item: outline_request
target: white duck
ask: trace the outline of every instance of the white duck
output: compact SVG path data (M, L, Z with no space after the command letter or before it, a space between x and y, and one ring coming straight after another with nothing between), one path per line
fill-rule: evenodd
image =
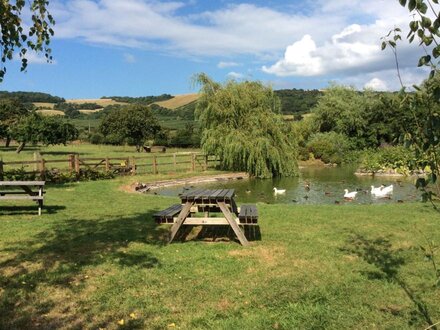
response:
M345 192L344 197L344 199L351 200L352 200L356 197L357 191L349 192L348 189L345 189L344 192Z
M393 186L392 184L389 186L384 187L380 190L385 191L389 194L392 194L393 192Z
M274 193L275 195L280 194L285 194L286 190L284 189L278 189L274 187L274 189L273 187Z
M374 192L374 194L372 193L373 196L378 198L382 198L391 197L389 196L393 194L393 185L392 185L385 187L381 187L381 189L377 191Z
M383 187L384 189L384 185L380 185L382 186L376 188L372 185L371 187L371 191L370 191L372 195L375 195L376 193L381 191L382 189Z

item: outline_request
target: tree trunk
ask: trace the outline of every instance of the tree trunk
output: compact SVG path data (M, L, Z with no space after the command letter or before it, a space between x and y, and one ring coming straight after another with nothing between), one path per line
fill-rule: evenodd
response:
M11 140L11 138L10 137L6 137L5 147L9 147Z
M16 151L16 153L20 153L24 148L25 146L25 142L21 142L17 148Z

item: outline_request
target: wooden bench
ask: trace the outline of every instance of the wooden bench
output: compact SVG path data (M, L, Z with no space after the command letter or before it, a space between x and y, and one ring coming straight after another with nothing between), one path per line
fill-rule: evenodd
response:
M238 217L240 224L246 225L247 224L257 224L258 220L258 211L256 205L243 205L240 207L240 211Z
M45 181L0 181L0 200L30 200L38 202L38 215L41 215L41 210L43 206L44 194L44 190ZM13 189L17 187L23 189L21 190ZM33 190L34 186L38 190Z
M181 212L182 206L181 204L175 204L165 209L154 214L153 216L157 224L165 223L169 223L170 224L174 223L174 217L178 215Z

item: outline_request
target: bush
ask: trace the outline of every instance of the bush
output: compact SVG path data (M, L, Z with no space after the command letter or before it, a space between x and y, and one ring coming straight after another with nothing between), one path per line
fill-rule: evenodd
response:
M346 136L342 134L334 132L328 132L324 133L317 133L311 136L310 140L307 143L307 147L308 153L313 153L314 157L320 159L326 163L334 163L339 164L350 161L350 158L348 157L353 149L353 145L350 139Z
M57 183L64 183L80 181L93 181L97 180L110 179L116 176L111 172L104 172L93 169L80 169L80 173L78 175L74 172L63 172L57 169L46 170L43 176L38 172L26 172L24 168L18 168L20 169L15 169L4 172L4 180L15 181L28 181L41 180L43 179L48 182Z
M93 144L103 144L105 140L104 136L100 133L94 133L89 136L89 142Z
M375 149L371 149L363 151L362 160L360 166L360 171L370 172L389 171L391 170L397 173L408 175L410 172L410 168L414 167L413 165L416 161L413 151L402 146L398 146L394 147L390 147ZM416 168L420 166L415 165Z

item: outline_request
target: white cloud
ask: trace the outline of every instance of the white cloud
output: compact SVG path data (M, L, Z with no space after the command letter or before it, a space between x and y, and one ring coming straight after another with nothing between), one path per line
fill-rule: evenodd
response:
M127 63L136 63L136 59L134 55L128 53L124 53L123 56L124 61Z
M51 4L52 12L57 19L54 38L73 38L94 44L151 50L176 56L184 56L192 58L217 57L231 58L231 62L219 62L218 68L235 67L234 56L240 56L240 63L246 57L250 64L258 61L263 72L281 77L296 76L308 76L345 79L392 69L394 65L391 52L380 51L380 38L395 26L403 28L402 37L406 36L405 28L410 20L408 13L397 1L383 0L325 0L305 1L298 7L302 10L295 12L286 5L284 10L250 4L230 4L218 9L202 12L192 12L193 1L125 0L54 0ZM411 48L402 42L399 47L401 69L416 66L415 45ZM217 2L218 7L227 2Z
M217 64L217 67L221 69L226 68L239 66L242 64L235 62L224 62L222 61Z
M313 29L323 21L324 17L317 16L309 17L292 13L284 13L265 7L259 7L249 4L230 5L222 9L184 16L175 11L185 5L179 2L166 5L157 1L153 2L141 0L77 0L79 1L57 2L53 11L54 17L58 17L55 38L79 38L91 43L152 49L170 52L181 55L200 56L246 54L254 56L274 55L288 43L293 36L300 36ZM327 31L337 31L341 25L340 19L327 17L325 21Z
M227 74L228 77L232 79L240 79L244 78L244 74L240 73L239 73L232 71Z
M388 89L386 82L378 78L373 78L364 85L364 88L369 89L371 89L377 91L387 91Z
M49 64L56 64L56 62L57 61L53 60L50 62L48 62L45 56L38 53L32 51L28 51L25 56L28 64L38 64L42 65ZM21 61L21 59L19 55L17 54L14 55L14 60L19 61Z
M294 75L307 76L317 75L322 73L322 60L316 52L317 48L315 43L310 35L306 35L300 40L287 47L283 59L270 67L263 66L263 72L274 74L278 76L290 76Z

